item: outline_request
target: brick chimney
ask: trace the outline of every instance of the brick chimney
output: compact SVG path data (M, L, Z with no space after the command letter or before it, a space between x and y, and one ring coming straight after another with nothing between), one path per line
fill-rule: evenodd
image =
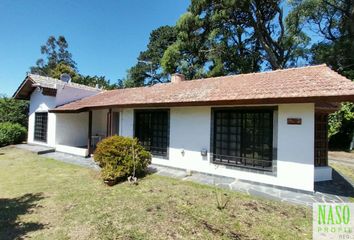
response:
M184 75L179 73L174 73L176 74L172 74L171 77L171 83L179 83L186 80Z

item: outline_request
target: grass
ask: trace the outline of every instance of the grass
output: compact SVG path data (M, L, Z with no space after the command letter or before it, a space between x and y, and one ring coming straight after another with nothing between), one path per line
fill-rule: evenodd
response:
M347 164L333 163L332 163L329 165L343 176L346 176L344 177L352 183L350 184L354 184L354 167L351 166ZM349 197L349 201L353 203L354 203L354 197Z
M122 183L112 187L105 186L101 181L97 172L77 166L64 163L38 156L23 150L7 147L0 150L3 154L0 158L0 239L16 239L21 238L46 239L209 239L312 239L312 212L310 208L261 199L234 192L223 190L218 191L229 196L229 202L224 210L218 210L214 187L155 175L149 175L139 181L139 185L132 185L128 183Z
M350 166L351 165L346 165L338 163L331 163L330 166L343 175L350 180L353 184L354 182L354 167Z

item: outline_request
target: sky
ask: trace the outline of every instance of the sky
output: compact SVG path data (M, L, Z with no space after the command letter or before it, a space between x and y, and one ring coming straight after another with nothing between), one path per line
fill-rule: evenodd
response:
M87 75L104 75L113 82L125 77L127 69L135 64L139 52L145 50L149 39L150 32L160 26L165 25L174 25L181 14L185 12L189 4L189 0L80 0L0 0L0 94L11 96L24 79L31 66L35 65L36 60L42 57L40 53L40 46L44 44L50 35L58 36L64 35L69 44L69 50L77 64L80 73Z

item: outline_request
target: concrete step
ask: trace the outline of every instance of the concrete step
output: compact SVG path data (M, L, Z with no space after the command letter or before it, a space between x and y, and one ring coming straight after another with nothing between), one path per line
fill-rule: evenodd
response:
M18 148L24 149L38 154L39 155L48 153L55 152L55 148L44 146L32 144L16 144L18 145L14 145Z

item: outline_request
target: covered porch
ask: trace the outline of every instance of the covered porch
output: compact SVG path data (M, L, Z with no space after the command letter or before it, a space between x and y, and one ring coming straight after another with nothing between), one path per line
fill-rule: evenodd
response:
M103 109L89 110L84 112L68 113L56 113L56 151L63 152L86 157L90 156L94 151L98 142L109 136L115 135L119 135L120 130L119 127L120 117L119 110L113 109Z

